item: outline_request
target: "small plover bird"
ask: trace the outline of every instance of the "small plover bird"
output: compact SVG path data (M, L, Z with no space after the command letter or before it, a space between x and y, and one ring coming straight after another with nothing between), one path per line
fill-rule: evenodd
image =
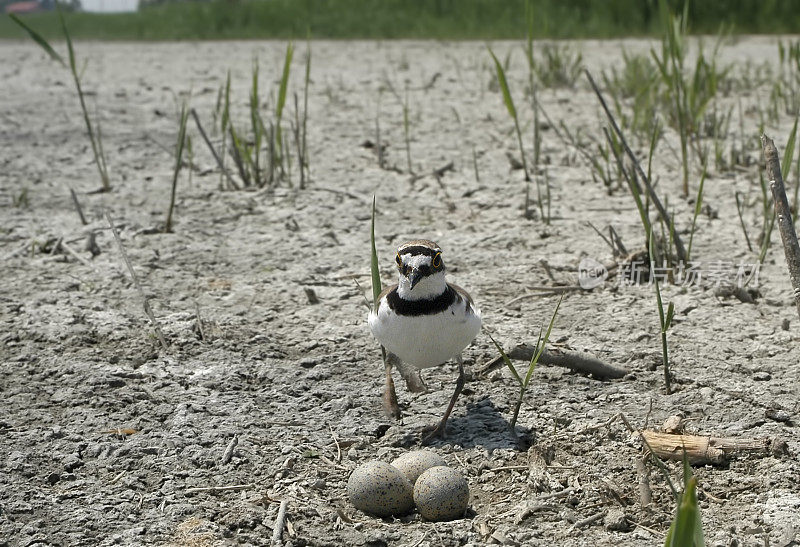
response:
M398 284L387 288L380 294L376 308L369 315L369 325L372 333L388 352L388 363L400 361L415 371L440 365L451 359L457 359L459 374L455 390L441 421L426 439L437 435L444 437L447 420L464 385L464 371L461 353L477 336L481 328L481 315L468 293L459 287L447 282L441 248L434 242L427 240L412 240L400 246L396 256L399 278ZM387 390L392 389L389 399L394 397L390 370L387 374Z

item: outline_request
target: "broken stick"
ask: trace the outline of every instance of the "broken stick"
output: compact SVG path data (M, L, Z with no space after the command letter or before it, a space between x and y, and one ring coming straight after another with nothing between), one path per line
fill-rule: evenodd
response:
M781 236L798 313L800 316L800 248L794 226L790 208L786 194L777 150L772 139L762 134L761 138L763 151L766 162L767 177L773 197L777 220Z
M276 520L272 538L272 544L273 546L281 544L281 540L286 523L286 513L289 501L285 499L281 501L281 502Z
M654 454L660 458L681 461L685 450L686 456L691 464L720 464L726 462L728 458L743 455L767 456L781 453L783 444L780 440L745 438L737 438L671 434L645 430L640 433Z
M623 378L629 371L605 363L591 356L575 352L569 352L558 349L546 349L540 357L538 363L548 365L565 367L580 373L590 374L598 378L611 379ZM521 343L506 353L510 359L530 361L535 354L536 346L531 344ZM484 374L501 367L503 363L502 357L498 356L482 366L478 371L479 374Z

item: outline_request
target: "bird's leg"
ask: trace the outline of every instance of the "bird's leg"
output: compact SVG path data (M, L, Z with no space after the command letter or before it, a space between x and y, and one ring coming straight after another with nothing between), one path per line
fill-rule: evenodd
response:
M399 420L402 416L397 400L395 388L391 373L392 371L392 364L393 358L397 358L391 353L387 353L382 346L382 354L384 359L386 383L383 395L383 404L385 412L391 417Z
M465 381L465 376L462 358L460 354L457 359L459 370L459 375L456 383L456 387L442 419L438 425L423 439L423 443L430 441L434 437L446 438L446 423L463 388Z
M420 369L406 363L405 363L392 353L388 353L388 357L390 365L394 365L400 373L404 380L405 380L407 389L413 393L424 393L428 391L427 387L421 376Z

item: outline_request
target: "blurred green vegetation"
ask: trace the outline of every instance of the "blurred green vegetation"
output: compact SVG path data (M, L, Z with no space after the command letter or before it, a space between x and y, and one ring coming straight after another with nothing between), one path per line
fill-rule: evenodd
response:
M213 0L198 2L160 2L148 4L137 12L123 14L65 13L70 32L75 39L130 40L282 39L311 37L339 39L362 38L422 38L448 40L484 39L522 39L525 32L525 0ZM542 38L603 38L659 35L658 9L655 0L533 0L535 34ZM714 34L723 26L735 33L792 33L800 29L800 10L790 9L785 2L778 0L697 0L689 4L690 33ZM26 21L48 39L59 38L61 34L55 11L24 16ZM0 17L0 38L25 38L23 31L7 17ZM670 0L674 10L681 10L685 0Z

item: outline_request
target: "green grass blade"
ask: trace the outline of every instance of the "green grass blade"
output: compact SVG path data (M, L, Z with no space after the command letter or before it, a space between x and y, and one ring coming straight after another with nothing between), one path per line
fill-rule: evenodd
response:
M523 387L527 387L534 371L536 365L542 354L549 339L558 311L563 300L563 292L560 297L557 305L553 312L548 328L544 336L538 344L537 351L532 358L525 378L523 383Z
M679 502L676 516L671 525L665 541L665 547L705 547L704 535L702 528L702 520L697 500L696 492L697 480L693 475L685 449L683 459L684 490Z
M704 183L706 178L706 169L703 170L695 202L695 206L690 233L690 237L687 250L687 263L690 262L693 238L695 232L697 219L702 208L702 203Z
M522 387L523 381L521 377L513 365L510 359L504 351L502 347L497 343L490 333L489 336L495 346L500 353L503 360L506 365L512 373L515 378Z
M789 136L784 152L783 161L781 165L782 176L785 182L789 176L794 152L796 136L798 125L798 120L800 117L796 117L794 123L793 128Z
M63 14L58 3L56 3L60 24L67 43L68 51L69 65L77 81L79 79L76 65L74 50L70 34L67 29Z
M653 278L657 298L657 302L660 321L661 329L662 333L666 331L665 324L666 326L666 321L660 289L657 277L654 274L651 268L651 275ZM650 264L655 266L655 258L654 237L651 230L649 240L649 246Z
M675 303L671 302L668 304L668 308L665 320L665 330L669 329L671 325L674 315L674 304Z
M511 117L515 120L517 119L517 114L507 81L504 68L491 49L492 48L488 48L495 65L498 80L502 93L504 103Z
M63 67L67 66L62 56L56 52L46 40L38 33L24 22L15 14L11 13L9 17L24 30L28 33L31 38L54 60L60 63Z
M165 234L172 231L172 219L176 198L178 177L183 164L183 155L186 142L186 130L189 112L186 101L184 101L181 106L179 121L179 129L175 152L175 164L172 178L170 200L164 230Z
M276 115L278 119L280 119L285 105L287 93L288 81L289 79L294 48L292 43L290 41L286 50L283 69L279 87L278 99L276 106Z
M377 308L379 296L382 290L382 286L379 269L379 263L376 249L375 238L375 223L376 201L376 196L373 195L372 211L371 218L371 271L373 300L373 308L377 313Z
M665 547L687 547L698 546L695 542L695 531L699 517L699 509L697 505L696 494L696 478L692 477L689 482L683 496L675 518L673 521L666 538Z

